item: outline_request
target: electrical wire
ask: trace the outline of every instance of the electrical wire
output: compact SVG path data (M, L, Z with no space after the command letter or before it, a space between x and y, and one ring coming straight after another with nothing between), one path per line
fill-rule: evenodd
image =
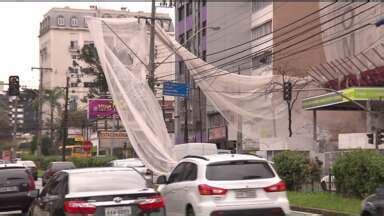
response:
M263 35L263 37L276 33L292 25L296 24L301 21L327 8L336 3L337 2L333 2L328 5L325 6L300 18L299 19L292 22L273 31L267 34ZM233 46L228 48L216 51L212 53L207 54L207 57L210 56L223 53L224 52L237 48L255 41L260 39L262 38L256 38L251 40L250 40ZM196 57L194 58L182 60L184 61L188 61L198 59L198 57ZM167 62L162 62L165 63L177 63L177 61L169 61ZM353 2L351 2L346 5L336 10L338 10L342 8L351 4ZM316 18L310 21L308 21L308 23L317 20L318 19L316 16ZM303 26L307 24L307 23L303 23L305 24L298 27L297 28L301 28ZM296 28L293 29L294 31ZM331 13L335 11L330 12Z
M205 64L192 69L194 69L215 63L226 59L250 50L257 47L270 42L284 36L288 33L292 32L303 27L304 26L317 20L319 18L316 18L304 24L294 28L274 38L272 38L266 41L264 41L253 46L237 52L228 56L222 58L206 64ZM280 44L291 40L298 36L302 35L304 33L309 32L318 27L321 26L321 23L319 24L294 35L280 42ZM265 35L260 38L255 39L259 40L275 32L277 32L292 24L292 23L289 24L283 27ZM341 7L328 13L321 16L320 17L328 15L347 6L347 5L345 5ZM170 74L157 77L158 78L162 78L175 75L175 73ZM187 59L186 59L181 62L183 62L191 60L198 59L198 57ZM275 44L273 45L262 49L263 51L273 46L277 46L279 44ZM325 22L330 22L335 18L331 18ZM215 52L211 54L214 54L221 53L221 50L220 52ZM367 4L365 3L355 8L357 8L361 6L365 4ZM230 63L235 60L225 63L226 64ZM261 53L259 50L256 54ZM255 52L250 55L255 55ZM342 15L346 14L348 12L346 12ZM245 58L243 57L245 56L241 57L239 58ZM211 67L213 68L211 69L215 68L217 67Z
M378 6L380 4L376 4L376 5L362 11L356 14L354 14L348 18L326 28L321 30L320 32L317 32L299 41L282 48L276 51L266 55L267 56L272 56L283 51L287 50L287 49L297 45L315 37L322 33L331 29L343 23L348 20L353 19L353 18L362 14ZM222 68L227 65L232 64L251 57L256 56L259 54L276 47L288 41L286 40L289 39L290 40L298 38L294 35L284 40L279 43L276 43L270 46L264 48L260 50L259 49L257 53L252 53L248 55L237 58L231 61L225 63L218 66L214 66L210 69L205 70L201 71L197 74L194 75L194 76L203 74L213 70L217 70L218 68ZM350 12L351 11L347 11L338 16L339 17L345 14ZM327 20L325 23L334 20L335 17L330 20ZM192 68L189 70L195 69L200 67L202 66L197 66L199 67ZM300 32L299 34L301 35L307 32ZM323 23L319 25L323 25L324 23ZM232 57L234 56L230 56L228 57ZM206 65L201 65L204 66Z
M372 25L373 24L366 24L364 25L359 27L345 33L334 38L324 41L321 42L309 47L295 52L290 54L291 55L284 56L275 60L276 61L278 61L286 58L291 57L300 53L305 52L315 47L317 47L331 41L336 40L345 36L351 33ZM197 79L196 82L197 82L202 79L205 79L214 77L221 76L233 73L234 72L225 72L225 73L208 76L202 77ZM244 69L252 69L253 67L254 66L247 68Z

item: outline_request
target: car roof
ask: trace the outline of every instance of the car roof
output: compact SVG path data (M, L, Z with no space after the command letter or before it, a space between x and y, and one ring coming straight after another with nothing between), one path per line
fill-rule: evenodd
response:
M230 161L237 160L252 160L267 161L267 160L259 156L251 154L211 154L213 155L195 156L186 156L183 160L192 160L196 161L197 160L201 161L205 161L205 163L219 162L227 161L232 160Z
M51 162L49 163L56 164L73 164L73 162L71 161L54 161L56 162Z
M132 171L136 172L134 170L130 168L118 167L103 167L99 168L81 168L66 170L61 171L70 174L83 173L98 172L102 172L119 171Z

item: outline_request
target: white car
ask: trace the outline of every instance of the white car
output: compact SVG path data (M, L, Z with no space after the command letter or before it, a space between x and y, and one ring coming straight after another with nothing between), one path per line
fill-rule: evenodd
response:
M143 163L139 158L130 158L128 159L124 159L114 160L108 163L108 166L111 167L132 167L139 171L141 173L145 175L146 173L147 175L148 170Z
M195 216L193 215L206 216L249 215L286 215L290 212L285 183L281 180L276 172L267 160L253 155L237 154L218 154L206 156L188 156L181 160L168 177L164 176L160 176L156 183L162 185L160 192L165 199L167 216Z

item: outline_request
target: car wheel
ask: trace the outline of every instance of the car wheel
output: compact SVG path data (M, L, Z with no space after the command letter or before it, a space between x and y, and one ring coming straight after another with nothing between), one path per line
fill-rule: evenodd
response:
M186 216L195 216L195 214L192 206L188 206L186 210Z
M323 191L328 191L328 189L326 183L327 182L322 181L320 184Z

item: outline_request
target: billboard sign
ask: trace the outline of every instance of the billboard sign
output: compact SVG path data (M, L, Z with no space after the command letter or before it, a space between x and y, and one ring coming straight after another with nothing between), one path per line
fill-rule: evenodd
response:
M88 100L88 119L93 120L98 119L111 118L109 119L114 118L119 119L119 116L116 108L112 100L113 99L92 99Z

